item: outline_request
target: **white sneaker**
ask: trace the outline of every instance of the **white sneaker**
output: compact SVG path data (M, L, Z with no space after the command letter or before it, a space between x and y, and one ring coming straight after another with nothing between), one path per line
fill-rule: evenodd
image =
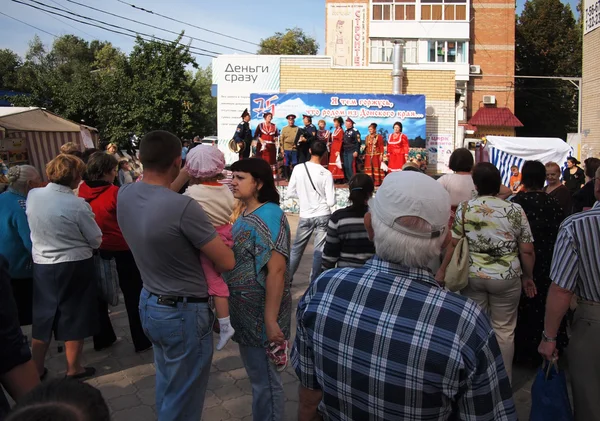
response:
M216 347L218 351L222 350L224 348L235 333L235 329L233 327L229 327L226 331L222 328L221 327L219 341Z

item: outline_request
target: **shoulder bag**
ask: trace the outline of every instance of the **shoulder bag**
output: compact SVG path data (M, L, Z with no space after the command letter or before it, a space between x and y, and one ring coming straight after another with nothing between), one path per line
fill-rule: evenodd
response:
M303 163L305 170L307 174L312 187L319 197L323 197L322 196L316 188L313 181L307 166L305 161L305 163Z
M444 280L446 288L454 292L459 291L466 287L468 283L469 267L469 247L468 240L465 229L465 222L467 206L467 200L462 205L462 236L459 240L455 248L450 262L447 267Z

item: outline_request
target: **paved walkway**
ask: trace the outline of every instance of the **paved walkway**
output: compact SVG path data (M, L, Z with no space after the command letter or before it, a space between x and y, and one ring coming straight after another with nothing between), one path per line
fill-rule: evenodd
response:
M88 382L101 390L109 405L114 421L147 421L156 419L155 408L155 373L152 351L135 355L129 332L125 307L121 304L112 310L111 317L115 331L121 339L109 349L98 352L94 351L91 341L87 339L84 349L84 364L96 367L97 375ZM239 420L251 420L251 387L235 344L231 341L224 350L214 353L203 418L204 421ZM532 373L515 368L514 373L515 398L520 420L528 420L530 404L530 394ZM286 412L285 421L296 420L298 395L297 390L298 382L292 368L283 373L283 379L286 399L285 408ZM295 306L308 286L308 278L311 266L312 246L308 246L294 281L292 292ZM64 355L59 353L56 344L53 344L46 365L52 377L64 375L65 366ZM297 224L297 216L287 216L294 234ZM295 331L295 317L293 317L293 326Z

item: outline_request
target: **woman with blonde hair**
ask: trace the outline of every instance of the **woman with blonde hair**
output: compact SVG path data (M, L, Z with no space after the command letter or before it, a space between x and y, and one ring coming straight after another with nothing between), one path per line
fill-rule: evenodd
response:
M96 271L93 261L93 250L99 249L102 239L102 233L96 222L90 205L74 195L73 191L79 184L86 167L82 160L72 155L60 154L46 165L46 173L50 183L45 187L31 191L27 199L26 212L31 231L33 266L33 301L32 354L41 378L45 375L44 361L53 333L56 340L65 341L67 365L66 377L82 379L95 375L95 368L82 366L81 358L84 338L94 335L97 328L98 318L97 310Z
M32 311L32 290L33 286L32 273L32 260L31 253L32 247L29 227L25 210L25 203L28 195L31 190L41 185L42 181L40 175L35 167L28 165L12 166L7 174L8 190L0 195L0 252L8 261L12 290L17 306L20 325L31 325Z

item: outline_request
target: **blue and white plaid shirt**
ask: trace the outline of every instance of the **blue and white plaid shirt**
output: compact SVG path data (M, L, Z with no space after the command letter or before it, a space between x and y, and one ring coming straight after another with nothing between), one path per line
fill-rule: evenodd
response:
M360 268L330 269L313 282L300 302L297 311L297 334L292 354L292 363L303 386L310 389L322 389L323 395L319 408L325 420L473 420L517 420L511 388L493 330L488 319L473 301L441 289L427 270L409 268L383 261L376 256Z

